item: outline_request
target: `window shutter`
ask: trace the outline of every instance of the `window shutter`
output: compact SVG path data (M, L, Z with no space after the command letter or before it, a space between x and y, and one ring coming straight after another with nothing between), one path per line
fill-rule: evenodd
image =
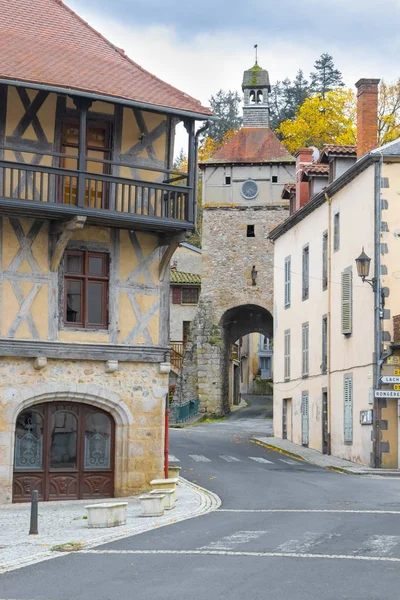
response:
M350 443L353 441L353 379L351 374L345 374L344 377L344 441Z
M302 445L307 446L309 442L309 399L307 391L303 391L302 394L301 413L302 411Z
M290 330L286 330L284 333L284 378L286 379L290 379Z
M302 325L302 375L307 377L309 370L309 324L307 323Z
M322 360L321 369L323 373L325 373L327 369L327 317L323 317L322 322Z
M322 288L324 291L327 287L328 271L327 258L328 260L327 253L328 234L326 231L323 233L322 244Z
M340 246L340 213L336 213L334 216L334 251L335 251L339 250Z
M341 278L342 280L342 332L344 334L352 334L352 271L347 272L342 272Z
M302 300L308 299L309 295L309 248L308 246L303 249L302 260Z
M285 260L285 274L284 297L284 305L285 307L289 307L291 302L291 257L287 257Z
M181 304L182 302L182 288L178 286L174 286L173 288L172 286L172 303L175 304Z

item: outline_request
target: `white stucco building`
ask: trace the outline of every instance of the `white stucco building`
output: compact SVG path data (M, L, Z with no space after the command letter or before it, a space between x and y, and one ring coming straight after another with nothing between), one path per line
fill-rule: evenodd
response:
M367 465L390 468L399 468L399 411L392 385L381 385L380 375L396 375L397 334L393 329L393 317L400 312L400 271L397 265L400 248L400 140L374 150L377 138L377 102L378 80L365 80L358 81L358 158L356 162L349 156L347 170L343 168L343 157L333 155L329 161L329 181L327 187L303 203L297 202L297 210L269 235L275 245L274 272L274 431L276 435L327 453ZM363 250L371 259L370 273L371 285L358 276L355 260ZM297 197L300 191L301 176L297 183ZM373 391L379 387L383 389L377 394Z

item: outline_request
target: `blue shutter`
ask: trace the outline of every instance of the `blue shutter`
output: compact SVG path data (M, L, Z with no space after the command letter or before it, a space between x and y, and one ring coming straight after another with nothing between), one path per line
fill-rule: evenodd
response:
M352 374L345 374L344 377L344 442L351 443L353 442L353 379Z

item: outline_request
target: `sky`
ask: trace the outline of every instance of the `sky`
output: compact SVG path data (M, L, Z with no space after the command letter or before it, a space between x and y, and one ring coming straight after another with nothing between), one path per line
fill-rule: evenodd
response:
M65 0L68 5L118 47L122 48L136 62L157 76L208 105L208 99L220 89L240 91L243 71L254 65L254 44L258 44L259 64L268 70L271 82L294 77L299 67L308 76L316 59L324 52L331 54L337 67L341 70L346 85L351 86L361 77L377 77L389 82L400 78L400 67L398 59L400 52L400 0L241 0L87 0Z

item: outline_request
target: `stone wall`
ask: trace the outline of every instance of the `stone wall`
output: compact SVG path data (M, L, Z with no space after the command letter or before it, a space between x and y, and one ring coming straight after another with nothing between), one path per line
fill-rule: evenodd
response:
M192 325L190 339L186 347L183 363L183 369L176 388L175 401L181 402L198 396L200 400L200 411L220 415L229 411L229 383L228 378L231 340L227 338L227 329L221 322L223 315L231 309L243 307L244 328L248 327L247 334L254 330L272 335L255 326L248 317L248 305L261 307L273 316L273 244L267 239L270 231L288 216L288 208L280 206L207 208L203 214L203 262L202 291L197 313ZM247 224L255 225L255 237L247 237ZM255 287L252 283L251 272L254 265L258 273Z
M35 371L33 358L3 358L0 362L0 503L10 502L12 498L12 487L15 425L18 414L30 405L48 401L79 402L97 406L110 413L115 421L115 496L126 496L149 488L150 479L163 477L163 455L165 396L168 391L168 375L160 373L159 364L120 362L116 373L107 373L103 361L85 361L49 360L43 369Z

